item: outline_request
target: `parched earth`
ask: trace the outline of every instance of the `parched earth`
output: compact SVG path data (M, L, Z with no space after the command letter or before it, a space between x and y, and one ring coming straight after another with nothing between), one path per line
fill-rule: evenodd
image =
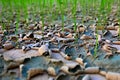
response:
M74 33L73 28L74 24L68 25L64 28L64 31L61 30L61 26L59 25L51 27L50 26L46 24L45 28L44 26L44 31L41 31L41 23L36 24L38 25L30 24L28 27L29 31L27 32L24 31L18 35L11 34L11 32L7 31L2 31L2 29L1 28L0 41L1 39L0 45L1 43L0 52L0 75L1 80L91 80L119 80L119 73L120 71L119 66L120 58L119 52L120 54L120 49L119 47L120 43L118 34L119 28L119 24L118 23L114 23L114 25L109 25L105 30L101 29L98 28L98 32L97 33L95 32L96 26L94 25L87 26L80 24L77 25L77 31L75 32ZM35 30L31 32L31 28Z
M36 22L31 20L30 22L25 21L25 19L21 19L18 25L19 27L16 34L15 25L16 27L15 22L10 22L12 23L8 24L3 19L3 23L6 23L7 28L6 30L2 30L2 25L0 25L0 80L120 80L120 57L120 44L119 31L120 23L113 17L116 15L112 15L107 21L107 25L105 27L103 26L98 26L95 20L95 19L90 16L86 16L85 19L85 24L80 24L78 20L77 26L77 30L75 32L73 28L74 27L74 23L66 23L63 31L62 29L62 25L57 22L57 20L54 24L50 24L46 22L42 28L43 24L41 21ZM92 20L94 23L91 24Z

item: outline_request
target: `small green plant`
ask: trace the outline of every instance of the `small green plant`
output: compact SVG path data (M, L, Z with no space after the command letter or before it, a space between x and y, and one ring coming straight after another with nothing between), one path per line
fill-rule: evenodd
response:
M45 9L44 9L46 1L44 0L42 0L40 3L40 7L41 13L40 11L41 16L42 26L42 31L44 31L44 25L45 21L44 16Z
M63 6L63 0L59 0L56 2L58 2L61 15L62 25L62 29L64 32L64 12L63 8L64 4Z
M1 5L2 9L2 12L1 10L0 16L1 20L2 30L5 30L6 28L5 23L3 21L3 17L5 16L4 12L6 8L7 9L6 5L7 7L7 5L5 1L7 0L3 0L1 1L2 7Z
M74 3L72 10L73 19L74 25L74 30L76 33L77 28L76 21L76 16L77 4L77 0L73 0L73 5Z
M19 22L17 20L15 32L16 36L18 34L19 24L18 26Z
M98 39L98 30L96 30L96 43L94 49L94 55L92 56L96 57L97 55L98 48L99 44Z
M54 6L54 1L53 0L49 0L49 7L48 5L49 9L48 11L50 11L48 13L50 14L47 16L50 16L50 21L53 22L55 17L54 11L53 7L54 8L53 4Z

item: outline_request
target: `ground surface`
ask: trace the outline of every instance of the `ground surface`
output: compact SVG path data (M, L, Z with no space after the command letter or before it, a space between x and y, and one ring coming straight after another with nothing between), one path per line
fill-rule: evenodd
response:
M21 13L19 21L17 24L16 19L17 14L7 15L8 12L6 10L6 14L3 10L4 14L2 24L0 24L0 80L55 80L108 80L119 80L120 66L120 55L120 51L119 30L120 24L117 18L116 17L116 6L114 6L113 9L108 17L106 21L106 25L98 26L96 18L91 15L81 16L80 10L78 10L76 16L78 17L76 18L77 24L76 23L77 28L75 32L74 27L75 25L69 16L65 16L65 19L64 28L62 27L61 20L59 15L57 15L57 19L50 22L46 20L50 15L46 15L44 24L43 23L40 18L39 13L37 13L33 15L32 12L27 16L29 16L26 20L22 14ZM113 79L109 79L111 74ZM107 73L109 72L113 72L116 74ZM3 26L5 26L5 29L3 30ZM4 23L6 25L1 25ZM1 13L1 9L0 7L0 11ZM15 27L17 26L18 28Z

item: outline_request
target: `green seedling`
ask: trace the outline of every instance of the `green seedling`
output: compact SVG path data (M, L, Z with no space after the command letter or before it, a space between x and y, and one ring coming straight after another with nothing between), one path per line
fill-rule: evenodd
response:
M77 4L77 0L73 0L73 5L74 3L72 10L73 17L74 27L74 28L75 33L77 29L76 20L76 16Z
M59 5L59 9L61 14L62 25L62 29L64 32L64 15L63 4L63 0L59 0L57 1Z
M94 50L94 55L92 56L96 57L97 55L98 48L99 44L98 39L98 31L96 29L97 34L96 32L96 42Z

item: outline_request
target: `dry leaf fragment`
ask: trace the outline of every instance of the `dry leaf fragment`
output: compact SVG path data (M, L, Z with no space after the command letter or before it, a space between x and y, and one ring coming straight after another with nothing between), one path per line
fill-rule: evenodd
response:
M70 42L68 43L75 41L75 38L65 38L67 39L63 39L62 41L63 43L67 43Z
M53 76L56 76L56 72L54 68L52 67L48 67L47 71L49 72L47 73Z
M73 68L69 68L69 72L74 73L75 73L81 70L82 69L80 65L77 65Z
M115 30L117 29L113 26L110 26L105 29L107 30Z
M24 36L22 40L31 40L31 38L29 38L26 36Z
M4 34L3 33L1 26L0 27L0 34Z
M5 51L3 54L4 60L9 61L11 61L20 62L20 63L24 61L24 59L29 58L36 56L40 55L39 54L38 51L34 50L30 50L26 52L26 54L24 54L24 52L20 49L11 49L13 50Z
M111 44L111 46L116 48L117 49L113 50L116 54L116 52L119 53L120 53L120 48L119 44L115 45L117 44Z
M103 43L102 46L102 50L106 52L105 58L108 57L108 58L114 55L112 54L115 53L117 50L117 48L113 47L110 45L106 43Z
M46 54L47 56L47 52L49 56L49 51L48 44L44 44L46 45L42 45L39 49L38 47L38 51L40 56L44 54L45 55Z
M70 60L72 58L63 52L60 52L60 53L65 59Z
M100 68L98 67L89 67L84 70L84 74L98 74L100 72Z
M112 50L111 52L112 48L109 44L103 43L102 46L102 50L109 53L112 53Z
M48 32L50 33L47 33L46 37L53 37L53 33L52 32Z
M66 63L66 67L67 66L70 68L74 68L80 64L76 62L71 61L73 62L70 62Z
M70 76L66 74L61 72L55 79L56 80L70 80Z
M120 54L120 50L117 50L116 53L119 54Z
M28 80L32 77L36 75L44 73L44 70L43 70L39 68L32 68L34 69L30 69L27 73L28 73L28 77L27 78Z
M34 33L32 32L28 32L30 33L26 34L26 37L29 38L34 38Z
M87 56L93 56L90 50L87 51Z
M77 58L74 60L80 64L80 65L84 65L83 60L82 58Z
M44 74L36 75L34 78L34 76L29 80L54 80L53 77L50 76L46 73L42 73Z
M69 68L68 66L62 66L60 70L67 74L69 74L69 70L68 72Z
M3 45L4 49L9 50L15 47L15 43L13 42L8 42L4 44Z
M109 72L106 74L106 79L109 80L120 80L120 74L119 73Z
M113 54L111 53L106 53L104 57L105 58L109 58L113 56Z
M22 50L25 51L27 51L31 49L36 49L34 47L39 47L40 45L40 43L38 42L34 44L30 44L23 46L22 45ZM37 48L37 49L38 49L39 48Z
M118 35L117 31L113 30L109 30L113 37L116 37Z
M96 27L96 24L93 24L89 26L91 30L95 31Z
M69 66L63 65L65 66L62 66L60 70L65 73L71 75L73 75L74 76L79 74L83 72L84 71L80 70L82 68L78 65L73 68L67 67Z
M80 37L80 39L85 40L94 39L90 36L88 36L84 34Z
M68 32L72 32L72 30L68 28L64 28L64 31Z
M79 30L79 32L83 32L82 33L85 31L85 27L80 27Z
M34 34L41 35L42 35L42 31L34 31Z
M64 37L64 34L60 32L54 34L59 37Z
M89 74L85 76L84 76L82 80L106 80L106 78L98 74Z
M82 25L79 25L77 28L77 32L81 33L82 31L82 34L85 30L86 26Z
M34 38L34 33L33 32L29 32L29 33L25 35L22 39L23 40L30 40Z
M27 27L31 30L34 30L35 26L35 24L31 24Z
M61 51L57 48L54 48L50 50L55 53L59 53Z
M120 45L120 41L112 41L113 44Z
M10 35L10 40L14 41L15 43L17 41L18 37L19 36L13 35L11 37Z
M102 72L101 70L99 74L103 76L106 76L107 72L103 71Z
M17 67L22 63L16 62L11 62L7 65L7 69L12 69Z
M4 34L0 34L0 46L2 44L2 40L4 36L2 35Z
M117 31L117 35L120 35L120 27L118 25Z
M40 39L39 40L43 38L44 37L38 34L34 34L34 38L36 39Z
M66 38L73 38L73 37L72 33L69 33L69 34L64 37Z
M109 44L113 42L109 40L105 40L105 42Z
M54 36L53 38L48 41L50 42L55 42L56 41L56 37Z
M50 40L48 41L53 42L57 42L55 41L60 42L66 43L71 42L72 42L76 39L74 38L63 38L55 36Z

